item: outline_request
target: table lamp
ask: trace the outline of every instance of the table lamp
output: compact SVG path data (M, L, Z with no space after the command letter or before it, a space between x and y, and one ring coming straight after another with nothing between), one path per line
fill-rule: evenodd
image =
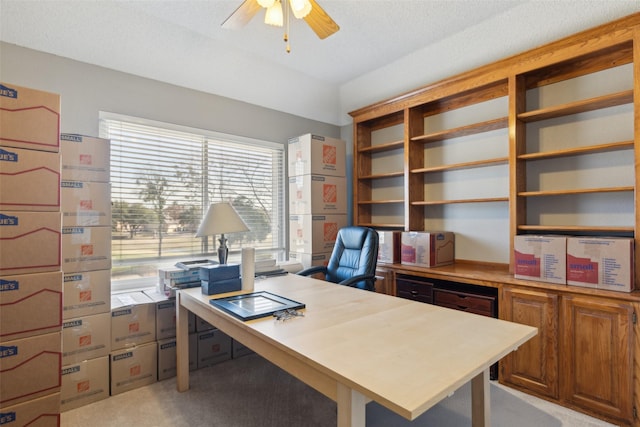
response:
M211 204L198 229L195 237L203 237L220 234L221 236L219 240L220 244L218 251L218 256L220 264L226 264L228 252L228 248L226 244L227 240L224 235L225 233L244 232L250 230L229 202L220 202Z

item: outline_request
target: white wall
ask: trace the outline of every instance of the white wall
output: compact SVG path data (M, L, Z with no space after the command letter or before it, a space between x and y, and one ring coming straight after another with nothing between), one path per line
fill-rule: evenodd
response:
M61 94L61 132L66 133L75 133L98 137L98 112L105 111L134 116L186 126L281 143L286 143L289 138L308 133L336 137L340 137L340 130L337 126L307 119L223 97L204 93L40 52L0 42L0 81Z

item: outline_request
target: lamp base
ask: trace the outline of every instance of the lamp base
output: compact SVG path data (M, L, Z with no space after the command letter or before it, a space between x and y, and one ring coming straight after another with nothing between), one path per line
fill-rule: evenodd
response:
M226 264L228 255L228 248L226 244L227 239L222 234L220 240L219 238L220 245L218 249L218 254L219 262L222 266L222 264Z

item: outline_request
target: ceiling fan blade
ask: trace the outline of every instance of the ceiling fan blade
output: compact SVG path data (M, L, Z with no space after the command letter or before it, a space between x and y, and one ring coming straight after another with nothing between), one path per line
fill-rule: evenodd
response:
M315 0L309 0L312 6L312 8L310 12L304 19L321 40L333 34L339 30L339 27L332 19L318 4Z
M238 29L242 27L248 23L262 7L258 4L256 0L245 0L222 24L222 28L229 29Z

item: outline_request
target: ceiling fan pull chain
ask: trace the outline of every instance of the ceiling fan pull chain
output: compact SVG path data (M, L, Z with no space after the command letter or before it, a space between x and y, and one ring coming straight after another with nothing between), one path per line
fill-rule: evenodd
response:
M291 50L289 40L290 24L289 26L290 20L289 22L290 13L289 8L287 4L287 0L283 0L284 4L283 6L286 11L285 12L285 26L284 41L286 44L286 53L290 53Z

